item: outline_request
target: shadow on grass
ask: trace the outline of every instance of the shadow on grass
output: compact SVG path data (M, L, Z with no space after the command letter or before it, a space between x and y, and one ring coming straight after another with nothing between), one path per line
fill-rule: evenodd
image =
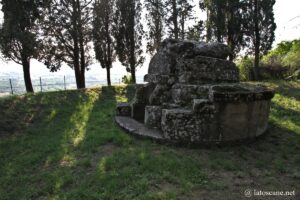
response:
M280 93L281 95L288 96L286 97L297 99L295 100L300 101L300 92L299 94L300 87L299 85L300 81L273 81L266 83L266 84L271 86L272 88L273 86L276 91L276 93Z
M262 137L258 139L253 143L219 148L220 147L214 147L207 149L183 149L185 148L176 149L175 152L183 157L187 156L196 161L206 173L209 181L207 185L203 187L195 187L192 193L193 199L199 199L199 194L208 199L224 199L224 190L228 195L226 199L244 199L244 190L249 189L271 190L296 191L300 189L299 181L300 177L299 173L300 169L300 155L295 152L300 152L300 137L299 133L294 132L289 129L283 128L271 123L268 132Z
M178 148L161 145L147 141L137 140L126 134L117 127L114 122L115 106L118 101L129 101L133 96L135 88L131 87L107 87L85 91L72 91L68 92L39 94L28 98L21 107L25 113L35 113L36 105L41 105L41 112L37 112L34 122L24 130L24 134L0 140L0 199L41 199L45 198L62 199L174 199L178 198L193 199L205 198L210 199L224 199L224 190L231 199L243 199L243 191L248 188L284 190L300 190L297 175L299 171L300 161L299 153L300 145L299 133L281 126L274 122L270 126L269 133L252 144L230 147L203 149L194 149ZM280 120L280 114L273 111L291 112L278 104L271 113ZM293 118L295 124L299 122Z
M272 120L273 118L277 120L275 121L282 122L287 121L295 126L300 126L300 110L297 110L290 108L283 107L283 106L277 103L273 102L271 106L272 110L272 114L271 116ZM300 135L300 131L298 134Z
M27 199L32 199L44 197L64 197L66 188L70 191L70 197L73 194L81 194L81 187L86 192L89 186L81 183L87 183L88 173L95 171L96 165L106 155L110 154L119 146L127 145L131 142L131 138L115 126L114 119L115 109L117 101L125 101L132 97L134 89L132 86L128 87L104 87L99 89L95 89L78 91L56 92L31 95L27 95L23 97L14 97L0 104L5 112L0 113L3 118L8 118L13 122L10 126L14 129L6 128L8 135L3 138L2 142L0 139L0 158L1 162L0 171L0 199L18 199L21 197ZM24 116L30 116L30 121L24 120ZM11 135L11 133L19 132L23 134Z

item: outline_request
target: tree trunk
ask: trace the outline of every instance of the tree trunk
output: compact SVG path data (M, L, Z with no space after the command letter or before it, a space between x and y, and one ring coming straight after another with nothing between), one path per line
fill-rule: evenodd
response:
M74 63L74 66L75 76L77 89L80 89L81 87L81 81L80 83L81 76L80 78L79 64L75 65Z
M80 88L86 88L85 81L85 75L86 63L85 56L84 41L82 29L83 29L82 24L81 7L80 2L81 1L77 0L78 18L78 33L79 39L80 63L80 84L81 82Z
M110 21L108 16L106 17L105 26L106 32L107 48L107 61L106 65L107 77L107 85L110 86L111 86L110 69L112 65L112 60L111 43L111 38L109 28L110 24L111 26Z
M85 88L84 81L83 83L82 78L84 78L84 71L82 75L82 73L80 61L79 51L77 39L75 39L74 42L74 68L76 81L77 89Z
M183 15L181 19L182 20L181 25L181 39L184 40L185 38L185 20Z
M259 80L260 79L259 72L260 53L260 34L258 18L258 0L254 0L254 14L255 34L255 54L254 71L254 78L255 80Z
M132 67L131 65L131 69L132 83L135 84L136 84L136 78L135 69L135 65L133 65Z
M110 73L110 66L108 66L106 67L107 75L107 85L110 86L111 86L111 82Z
M80 89L82 89L86 88L85 79L85 66L82 67L81 65L80 81Z
M207 14L206 29L207 29L206 32L206 42L210 42L212 37L212 32L210 22L210 12L211 11L207 10Z
M76 81L77 89L83 88L81 86L81 78L80 74L81 74L80 70L79 57L79 50L77 41L75 38L74 43L74 68Z
M26 90L28 93L32 93L34 92L31 80L30 71L30 60L28 58L24 57L22 57L22 61L23 71L24 79Z
M131 44L130 59L130 70L132 78L132 83L135 84L136 84L136 80L135 69L136 71L135 67L136 65L135 56L135 48L134 43L135 45L134 40L135 42L134 37L133 35L132 40L133 38L133 43Z
M178 1L174 0L172 2L172 6L173 14L172 12L173 17L172 15L173 20L171 21L173 21L174 29L174 35L175 39L179 39L179 35L178 20L178 13L177 6L177 2Z
M161 45L162 35L162 26L161 22L162 14L160 11L160 0L156 0L155 3L156 14L157 16L155 19L155 38L156 42L155 40L154 45L156 52L157 52Z
M85 68L86 70L85 56L83 42L82 37L80 40L80 81L81 83L80 88L86 88L85 81Z
M73 52L73 65L75 73L76 82L77 88L78 89L82 88L82 83L81 79L82 77L81 73L80 58L80 53L78 37L78 28L77 24L79 12L77 8L77 4L75 4L79 2L72 1L72 6L73 10L72 15L72 24L74 32L72 36L73 38L74 47Z
M136 64L135 49L135 32L134 27L135 19L134 14L131 19L131 21L133 25L133 26L129 27L131 28L130 41L131 42L130 45L130 58L129 62L130 66L130 70L132 78L132 83L135 84L136 84L136 80L135 71Z
M230 24L232 24L231 20L233 16L232 14L234 14L230 12L229 15L230 15L229 20L227 26L227 45L229 46L230 50L229 60L232 61L233 61L234 57L234 47L233 36L234 38L233 34L232 25Z

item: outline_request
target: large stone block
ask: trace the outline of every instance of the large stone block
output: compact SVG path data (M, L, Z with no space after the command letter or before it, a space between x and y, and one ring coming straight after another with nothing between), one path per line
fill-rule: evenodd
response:
M163 109L162 114L162 127L163 133L165 138L177 140L180 139L185 140L189 140L190 137L193 133L195 129L193 125L195 121L193 117L193 113L191 110L179 109Z
M146 106L145 111L145 119L144 123L147 127L154 128L161 128L161 124L162 108L161 106Z
M215 58L211 58L202 56L197 56L192 58L184 58L178 59L178 62L176 66L176 71L179 77L179 82L186 84L203 84L207 83L230 82L239 82L239 71L235 64L232 62Z
M171 96L170 86L165 84L157 84L155 88L149 98L149 104L152 105L163 105L168 102L170 102Z
M222 141L235 141L245 139L252 139L263 134L267 130L268 124L268 120L270 105L270 101L252 101L254 102L226 103L218 103L217 108L218 106L218 111L219 119L218 123L220 128L222 137Z
M171 140L178 141L195 143L196 142L214 142L219 140L219 133L217 132L216 125L215 116L207 113L195 114L192 110L180 109L163 109L162 116L162 129L165 137Z
M274 91L271 90L265 87L261 86L245 84L219 84L221 85L216 85L211 87L211 92L210 97L212 101L217 102L240 102L242 101L247 102L256 101L269 100L273 98L274 96Z
M218 43L210 43L191 41L186 41L170 39L167 39L162 42L161 47L151 60L149 65L149 69L148 74L153 74L166 75L175 74L175 66L180 58L184 59L187 58L193 58L196 56L200 56L212 58L217 58L225 60L230 54L230 49L226 45Z
M172 88L171 92L172 96L172 101L173 99L174 103L181 105L187 105L191 104L193 99L208 99L210 87L209 86L201 85L180 84L175 84Z

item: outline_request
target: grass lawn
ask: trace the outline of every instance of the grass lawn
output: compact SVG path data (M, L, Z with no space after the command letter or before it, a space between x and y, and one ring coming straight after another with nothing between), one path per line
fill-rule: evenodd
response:
M192 149L162 145L146 140L140 140L126 134L115 125L114 120L116 102L129 100L133 95L134 91L133 87L108 87L78 91L55 92L30 95L0 98L0 200L37 199L69 199L73 200L104 199L118 199L122 200L145 199L243 199L245 189L285 191L295 190L299 200L300 186L300 82L286 82L281 81L264 83L276 89L277 93L273 100L268 134L254 143L248 145Z

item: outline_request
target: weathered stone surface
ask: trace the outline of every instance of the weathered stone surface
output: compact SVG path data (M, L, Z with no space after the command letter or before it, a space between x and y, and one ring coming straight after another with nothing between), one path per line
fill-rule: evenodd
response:
M158 138L157 134L148 130L161 130L162 134L159 137L166 141L181 143L203 143L207 144L216 143L232 142L252 139L262 134L267 130L270 105L270 101L274 95L273 91L259 85L245 84L239 83L239 70L233 62L225 60L230 53L225 45L219 44L209 44L191 41L165 40L155 56L151 60L149 68L149 74L145 76L144 80L149 83L143 86L137 88L136 95L129 108L127 104L119 105L117 109L117 115L127 116L130 110L132 119L124 117L117 117L116 120L119 125L130 132L137 135L147 135L147 137ZM143 126L140 122L144 122Z
M229 85L223 84L225 85L216 85L211 87L210 97L212 101L219 102L237 102L244 101L248 102L255 101L269 100L273 98L274 96L274 91L271 90L261 86L245 84L233 84Z
M160 75L167 75L174 74L174 67L176 63L176 56L172 56L166 51L162 49L161 49L154 55L150 62L148 72L149 75L157 74Z
M217 122L219 126L221 135L222 137L222 141L230 141L241 140L246 138L250 139L261 135L267 130L268 124L268 119L270 107L270 101L255 101L253 102L229 103L220 103L217 105L218 109L219 121Z
M131 107L129 103L119 103L117 106L117 116L131 116Z
M161 128L161 123L162 107L160 106L146 106L145 111L145 122L144 122L147 127L151 128Z
M192 110L178 109L164 109L162 113L162 127L163 133L165 138L176 141L180 141L193 143L210 142L218 142L220 137L219 136L216 128L215 119L214 121L215 115L208 113L203 113L200 115L195 115Z
M209 43L201 42L186 40L182 41L182 40L167 39L163 41L162 46L163 49L167 49L169 52L173 52L177 54L178 55L189 57L193 57L198 55L207 57L225 59L231 54L229 47L223 44L219 43Z
M120 116L116 116L118 117L115 117L116 123L123 129L137 136L145 138L151 138L159 141L163 141L165 140L162 135L161 131L156 129L151 129L147 128L144 124L133 119L129 117Z
M136 88L136 94L132 102L131 103L131 117L135 119L140 121L144 121L145 109L146 105L150 104L149 99L151 94L154 89L155 85L151 83L144 85L138 85Z
M200 85L180 84L174 84L171 90L172 98L174 102L174 103L185 106L186 105L191 104L193 99L207 99L209 98L209 94L210 86Z
M150 61L148 74L152 74L169 75L175 73L175 66L178 59L192 58L196 56L202 56L206 57L215 58L225 59L229 56L230 52L229 48L226 45L217 43L209 43L190 41L175 40L171 39L167 39L162 42L162 46L154 57Z
M210 114L208 113L214 114L215 112L215 107L213 103L214 102L212 102L207 99L194 99L193 102L193 111L196 113L201 113Z
M162 105L170 101L171 97L171 95L170 86L162 84L157 84L155 88L149 98L149 104L152 105Z
M176 67L176 71L179 77L179 82L187 84L203 84L207 83L230 82L239 82L239 71L235 64L229 61L219 59L200 56L195 56L197 57L183 59L179 59Z

